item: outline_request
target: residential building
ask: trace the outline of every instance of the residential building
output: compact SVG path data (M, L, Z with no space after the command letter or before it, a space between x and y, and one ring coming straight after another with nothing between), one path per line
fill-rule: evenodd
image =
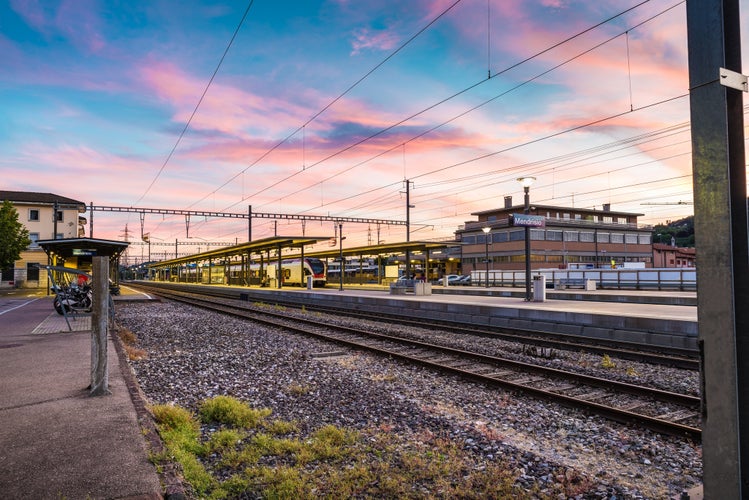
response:
M696 264L696 253L695 248L679 247L672 245L653 243L653 267L662 268L693 268Z
M12 191L0 191L0 201L9 200L18 213L18 219L28 230L31 243L21 256L12 269L1 270L0 286L9 286L33 288L46 286L47 278L44 268L48 263L48 256L36 243L40 240L75 238L83 237L86 220L78 214L86 212L86 203L51 193L43 193Z
M643 214L612 211L609 205L604 205L602 210L575 208L533 204L529 210L529 215L536 217L541 226L529 228L530 238L530 260L532 269L616 267L631 263L636 266L653 267L652 227L638 224L637 218ZM488 269L521 270L525 268L525 227L513 226L512 214L524 214L524 206L512 205L512 198L508 196L505 200L505 207L473 213L479 220L467 222L456 231L456 239L462 242L462 272L469 273L474 270L486 270L488 256Z

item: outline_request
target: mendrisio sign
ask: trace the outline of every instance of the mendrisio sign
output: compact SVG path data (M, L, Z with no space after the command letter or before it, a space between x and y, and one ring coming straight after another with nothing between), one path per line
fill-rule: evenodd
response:
M545 217L541 216L524 214L512 214L510 217L510 223L512 226L531 227L545 227Z

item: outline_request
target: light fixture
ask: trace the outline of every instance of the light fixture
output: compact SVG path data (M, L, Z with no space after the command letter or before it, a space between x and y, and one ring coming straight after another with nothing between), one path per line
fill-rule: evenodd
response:
M524 177L520 177L516 180L520 183L522 187L526 189L530 187L534 182L536 178L531 176L528 176Z

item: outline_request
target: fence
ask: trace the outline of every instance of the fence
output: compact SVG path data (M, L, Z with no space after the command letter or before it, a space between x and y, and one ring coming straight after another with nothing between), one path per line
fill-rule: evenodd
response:
M577 282L583 283L587 280L595 280L597 289L636 289L696 291L696 268L654 268L652 269L591 269L569 270L534 270L532 275L545 275L548 288L564 283ZM489 270L489 286L526 287L525 271L513 271ZM476 270L471 272L471 281L473 285L486 285L486 270Z

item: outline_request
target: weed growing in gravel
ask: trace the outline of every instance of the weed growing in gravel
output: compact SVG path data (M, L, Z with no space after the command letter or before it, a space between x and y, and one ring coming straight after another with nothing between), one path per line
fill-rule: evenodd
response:
M382 374L374 374L369 377L371 381L393 382L397 380L397 376L391 373L386 373Z
M606 369L611 369L615 368L616 364L613 361L608 354L605 354L602 359L601 364L602 367Z
M269 409L256 410L231 397L221 396L204 401L200 406L199 420L187 410L169 405L154 406L152 410L168 453L154 458L159 464L173 458L181 465L185 478L199 498L223 498L254 497L287 499L345 498L534 498L534 494L514 487L517 472L504 463L478 461L462 448L462 443L438 437L427 430L411 441L385 427L359 432L328 425L307 434L301 432L297 424L278 420L268 421Z
M144 359L147 355L146 351L135 346L137 342L137 337L131 330L124 328L118 328L117 334L121 341L126 354L127 354L129 360L134 361Z
M311 388L309 385L304 385L295 383L291 383L287 388L287 392L291 395L296 396L301 396L306 394L310 392Z

